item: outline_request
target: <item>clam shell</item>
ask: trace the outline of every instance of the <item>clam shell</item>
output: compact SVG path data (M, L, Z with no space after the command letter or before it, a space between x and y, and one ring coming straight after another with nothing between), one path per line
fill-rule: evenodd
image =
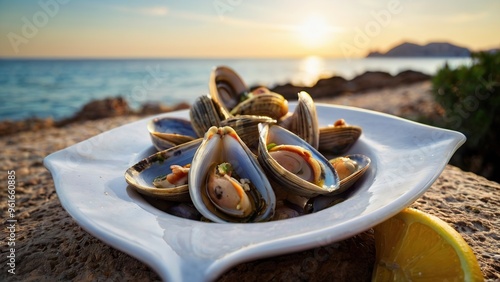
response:
M178 118L166 117L161 117L159 118L155 118L150 121L147 126L153 144L158 151L162 151L193 140L199 138L188 120Z
M341 195L321 195L311 199L309 204L311 209L310 210L311 214L319 211L333 206L344 201L346 199Z
M156 198L172 201L189 201L190 199L188 185L183 185L172 188L158 188L152 185L153 181L156 177L170 173L170 165L174 165L174 164L183 166L192 162L193 157L196 151L202 142L201 138L189 142L154 154L142 160L125 171L125 181L129 184L137 191L142 194Z
M198 137L203 137L206 132L210 127L215 126L219 127L222 120L229 118L231 116L228 112L209 96L205 95L198 97L194 102L190 108L189 115L192 126Z
M340 188L334 194L342 193L352 186L368 169L371 163L371 159L368 156L360 154L353 154L349 155L343 156L352 160L357 163L357 167L356 171L340 181ZM330 162L330 163L335 160L335 158L328 161Z
M340 186L338 190L331 194L318 196L310 200L311 208L312 208L311 212L316 212L332 206L341 202L345 200L345 194L340 194L346 191L358 180L363 176L365 172L369 169L371 161L369 157L361 154L353 154L345 156L357 162L358 168L354 173L340 181ZM331 159L330 162L335 159Z
M247 115L268 116L276 120L288 113L288 102L282 95L270 91L266 88L262 87L254 90L256 94L246 100L241 101L242 94L249 92L248 88L241 77L232 69L226 66L217 66L211 71L209 82L209 93L213 100L232 115Z
M339 155L344 153L358 140L361 135L362 131L361 127L356 126L352 125L345 125L343 126L328 126L319 128L319 151L331 153Z
M240 102L240 95L248 90L248 89L241 77L231 68L226 66L217 66L211 71L209 81L209 92L212 98L215 101L230 111Z
M240 103L229 112L233 115L252 115L267 116L277 120L284 116L288 113L288 102L282 95L272 92L267 92L269 93L259 94L254 96Z
M333 167L328 160L309 144L299 137L291 132L278 125L259 124L259 152L258 157L259 161L271 179L280 185L284 189L291 193L306 197L313 197L318 195L331 193L339 189L339 178ZM324 179L324 184L320 186L304 180L284 168L276 161L272 157L268 152L267 145L272 142L278 144L296 145L305 148L310 151L314 158L319 161Z
M311 96L305 91L298 92L298 102L296 107L292 115L291 115L283 122L283 126L300 137L316 149L320 148L319 147L319 125L316 108L313 100Z
M239 116L235 116L221 121L221 126L228 126L232 127L247 146L248 147L252 148L257 146L259 138L258 129L258 123L276 123L276 120L266 116L241 115Z
M230 222L256 222L269 220L273 216L276 200L274 192L261 167L245 144L241 140L233 129L229 127L218 128L213 126L206 133L202 143L194 156L188 178L190 196L197 210L208 219L212 221L221 223ZM205 191L206 177L212 164L226 162L231 163L235 171L240 177L249 179L256 189L258 193L257 206L258 211L254 214L252 218L241 219L232 217L222 213L216 209L207 197Z

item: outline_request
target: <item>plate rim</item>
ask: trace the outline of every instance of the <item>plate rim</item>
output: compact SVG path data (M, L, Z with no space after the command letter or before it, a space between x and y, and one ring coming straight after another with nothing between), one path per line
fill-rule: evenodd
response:
M65 152L74 151L77 146L109 134L145 123L153 118L164 116L176 116L182 114L186 115L187 110L173 112L146 117L139 120L104 132L98 135L51 154L44 158L44 164L51 173L54 180L55 188L62 206L81 227L95 237L109 245L132 256L149 265L164 279L168 280L183 277L184 273L179 273L170 266L165 266L164 261L160 261L161 255L151 256L152 250L146 246L132 244L124 237L109 230L105 231L98 229L93 216L72 205L69 195L70 191L61 184L62 174L69 173L61 166L60 162ZM386 206L376 209L377 213L361 214L337 226L353 224L351 222L369 222L362 231L351 232L345 231L341 234L329 234L333 228L327 227L294 237L281 238L274 241L266 241L255 244L248 248L243 248L233 252L208 264L198 262L203 271L197 278L211 280L216 278L232 266L245 261L303 250L342 240L368 229L399 212L403 208L395 210L390 206ZM441 132L449 136L454 144L436 169L436 173L426 181L424 185L415 191L410 190L398 197L398 199L405 195L404 201L398 205L406 207L421 196L441 174L452 155L465 141L465 136L460 132L429 126L391 115L370 110L347 106L316 103L316 107L322 109L339 109L373 115L410 125ZM176 267L180 267L187 262L181 258L174 262ZM314 242L309 241L311 236L320 236L322 240ZM290 102L291 109L295 106L295 102ZM145 137L150 140L144 127ZM410 192L416 192L411 195L406 195ZM379 217L382 212L385 217ZM212 225L216 223L201 223ZM167 221L172 219L167 216ZM121 175L123 178L124 170Z

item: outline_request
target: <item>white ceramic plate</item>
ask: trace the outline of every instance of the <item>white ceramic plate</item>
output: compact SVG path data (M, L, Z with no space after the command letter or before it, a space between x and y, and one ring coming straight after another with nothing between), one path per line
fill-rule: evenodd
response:
M364 133L348 153L366 153L372 160L371 169L356 185L347 200L330 208L297 218L271 222L246 224L225 224L207 223L178 218L156 209L125 183L124 174L127 168L154 152L147 129L148 118L111 130L46 157L44 164L52 173L57 193L64 208L85 230L106 243L135 257L151 266L166 281L196 281L213 280L231 267L242 262L317 247L347 238L366 230L394 215L420 197L438 177L457 148L465 142L465 136L457 132L431 127L388 115L355 108L317 104L320 125L327 125L342 117L349 123L361 126ZM178 111L166 115L188 119L188 111ZM294 109L295 103L290 103L290 110Z

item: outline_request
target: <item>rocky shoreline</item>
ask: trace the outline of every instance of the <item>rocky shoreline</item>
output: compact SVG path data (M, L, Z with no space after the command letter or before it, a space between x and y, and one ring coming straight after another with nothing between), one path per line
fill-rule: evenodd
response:
M6 120L0 122L0 136L12 134L29 130L37 130L64 126L72 123L121 116L131 116L129 115L144 116L190 108L189 103L181 103L174 105L167 105L149 102L142 105L139 110L135 111L131 109L127 101L121 97L114 97L100 100L94 100L86 104L76 113L73 116L57 121L51 118L33 118L17 121ZM313 86L309 87L292 85L290 83L273 87L271 90L281 94L288 100L296 100L298 91L307 91L315 100L332 98L349 95L353 93L357 93L386 88L392 88L430 80L430 76L419 72L408 70L400 73L394 76L385 72L366 72L350 80L337 76L321 79Z
M316 84L310 87L299 86L288 83L283 85L279 85L271 89L271 90L284 96L286 99L293 100L297 100L297 93L301 91L307 91L314 99L325 98L331 98L339 96L365 92L371 90L376 90L384 88L392 88L430 80L432 78L428 75L420 72L409 70L401 72L394 76L386 72L376 71L368 71L349 80L339 76L333 76L329 78L319 79Z
M137 111L132 110L125 99L121 97L114 97L100 100L93 100L86 104L76 113L71 117L56 121L52 118L33 118L17 121L5 120L0 122L0 136L13 134L29 130L32 131L53 128L60 128L72 123L82 122L122 116L145 116L165 112L175 111L189 108L191 106L186 103L181 103L173 106L169 106L161 104L146 103Z

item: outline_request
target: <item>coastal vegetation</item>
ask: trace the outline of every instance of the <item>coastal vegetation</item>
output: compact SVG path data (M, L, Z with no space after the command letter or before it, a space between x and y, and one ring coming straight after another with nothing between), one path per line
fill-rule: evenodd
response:
M500 52L478 52L471 54L472 61L471 65L463 66L453 69L446 65L438 71L432 80L434 97L444 110L443 119L429 121L433 125L459 131L466 135L467 141L453 156L451 163L465 170L471 171L496 181L500 181L500 141L498 128L500 128L500 116L498 112L500 108Z

